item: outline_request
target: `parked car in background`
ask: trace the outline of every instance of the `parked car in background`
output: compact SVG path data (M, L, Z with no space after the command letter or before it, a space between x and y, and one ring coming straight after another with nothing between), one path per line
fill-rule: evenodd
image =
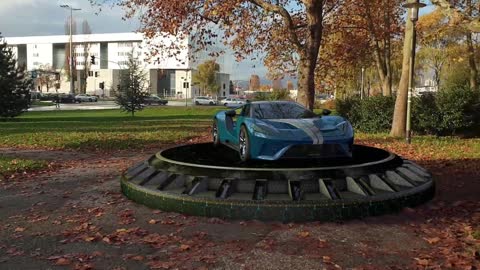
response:
M227 98L222 100L221 100L220 104L222 104L227 107L237 107L241 105L246 103L246 100L242 99L234 98Z
M204 96L198 96L194 98L193 103L196 105L215 105L218 103L213 98Z
M151 95L151 96L145 98L144 103L146 105L165 105L169 102L167 101L169 100L163 99L155 95Z
M79 94L75 96L75 98L77 101L78 102L97 102L98 100L99 99L95 96L94 96L87 94Z
M74 95L70 94L59 94L60 99L60 103L74 103L78 102Z

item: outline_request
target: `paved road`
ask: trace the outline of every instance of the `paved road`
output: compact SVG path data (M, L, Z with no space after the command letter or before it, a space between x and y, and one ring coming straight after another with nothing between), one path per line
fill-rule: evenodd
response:
M28 111L44 111L67 110L92 110L111 109L115 109L120 107L113 101L100 101L96 102L85 102L78 104L61 104L59 109L54 106L38 106L30 108ZM185 106L185 102L181 101L169 101L168 106L174 106L178 107ZM189 106L194 106L189 102L186 104ZM151 106L156 106L155 104Z

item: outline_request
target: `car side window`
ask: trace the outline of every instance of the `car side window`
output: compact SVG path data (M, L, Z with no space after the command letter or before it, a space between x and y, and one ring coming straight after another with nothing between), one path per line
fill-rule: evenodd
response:
M250 114L250 105L246 105L242 107L242 110L240 115L246 117L248 117Z

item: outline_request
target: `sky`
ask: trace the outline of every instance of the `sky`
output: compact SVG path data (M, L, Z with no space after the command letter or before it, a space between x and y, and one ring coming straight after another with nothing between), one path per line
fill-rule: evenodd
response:
M74 11L74 17L80 27L82 20L87 20L91 27L93 33L107 33L128 32L135 31L140 25L138 21L133 19L125 21L121 19L125 11L118 7L104 6L99 14L95 15L98 10L97 6L93 8L87 0L0 0L0 31L2 35L7 37L26 36L59 35L64 34L65 21L69 15L69 11L59 7L62 4L67 4L73 7L83 9L80 11ZM232 80L248 80L251 74L257 74L263 77L266 73L266 69L260 61L252 61L246 60L239 63L235 61L233 57L228 55L224 56L229 59L231 58L229 70Z
M0 0L0 31L3 36L11 37L16 36L57 35L64 34L65 19L69 16L69 11L59 7L62 4L67 4L77 8L81 8L81 11L76 11L74 16L79 26L84 19L88 21L92 29L92 33L105 33L128 32L135 31L139 26L138 20L131 19L126 21L122 20L123 10L118 7L105 6L98 15L95 14L99 9L91 6L88 0ZM266 70L260 60L254 61L246 60L239 63L235 61L231 58L230 72L232 80L248 80L251 74L256 74L264 78ZM433 10L432 6L422 9L423 14ZM229 53L224 57L229 58Z

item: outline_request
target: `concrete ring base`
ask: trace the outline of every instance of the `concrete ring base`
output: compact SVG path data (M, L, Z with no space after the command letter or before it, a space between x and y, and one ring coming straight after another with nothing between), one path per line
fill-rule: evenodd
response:
M434 182L429 172L413 162L403 159L396 155L380 149L358 145L354 146L352 159L334 160L304 160L269 162L254 162L247 164L239 162L235 151L208 143L187 145L162 150L151 158L127 170L121 177L121 185L123 193L132 200L153 208L192 215L233 219L253 219L267 221L298 222L307 221L331 221L379 215L395 212L405 207L412 207L423 203L433 198L435 191Z

